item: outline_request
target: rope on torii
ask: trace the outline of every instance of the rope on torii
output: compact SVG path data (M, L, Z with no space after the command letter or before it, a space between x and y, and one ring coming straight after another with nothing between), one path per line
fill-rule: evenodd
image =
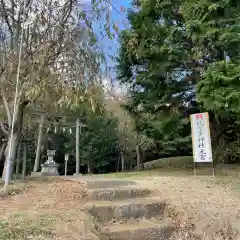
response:
M50 131L50 129L54 129L54 133L57 133L58 131L58 129L62 127L62 131L65 132L66 132L67 129L69 129L69 133L72 134L72 129L76 128L76 124L73 125L73 123L71 124L62 123L52 120L54 121L46 120L45 120L43 124L45 128L46 127L47 127L46 130L47 133L51 132ZM81 130L83 127L87 127L85 126L87 125L79 122L80 132L81 134ZM40 123L39 119L37 122L38 123ZM48 126L51 125L51 127Z

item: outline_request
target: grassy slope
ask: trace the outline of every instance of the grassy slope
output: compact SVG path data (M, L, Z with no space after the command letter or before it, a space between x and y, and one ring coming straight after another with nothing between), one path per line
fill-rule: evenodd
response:
M192 162L192 157L187 156L185 157L181 157L165 158L152 161L144 164L145 170L143 171L123 172L107 174L101 175L108 178L118 178L139 179L155 177L166 176L178 177L191 176L193 175ZM197 167L196 170L197 174L205 183L206 181L211 184L215 184L223 186L227 186L236 191L240 191L240 165L218 165L215 170L216 176L215 178L212 178L212 169L210 165L206 167ZM203 178L200 177L201 175L206 176Z
M164 158L156 160L149 162L144 163L144 167L146 170L164 168L192 168L193 162L193 157L191 156L179 156L181 157L176 157Z
M161 175L159 176L166 175L164 176L173 175L191 175L193 174L192 167L192 161L193 161L191 156L187 156L183 157L180 157L164 158L145 163L144 162L144 167L145 171L137 171L120 173L103 174L104 177L108 177L127 178L138 178L156 176Z
M119 172L119 173L104 174L101 176L108 177L120 177L118 178L127 177L134 177L162 175L192 175L193 171L192 170L192 165L193 157L189 156L178 157L164 158L159 159L149 162L144 163L144 171L139 171L125 172L123 173Z

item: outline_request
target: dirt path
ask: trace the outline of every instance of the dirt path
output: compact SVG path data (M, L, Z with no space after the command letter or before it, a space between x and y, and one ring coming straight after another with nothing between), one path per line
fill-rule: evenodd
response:
M27 239L36 240L44 239L67 240L83 239L81 237L87 234L88 229L86 215L82 212L82 207L85 201L83 197L85 194L84 187L79 183L56 180L53 182L34 182L27 186L30 187L20 194L0 201L0 240L10 240L14 239L23 240Z
M206 235L205 239L210 239L206 236L214 235L214 239L240 239L236 237L235 232L230 225L240 230L240 200L239 193L235 193L228 188L214 185L193 177L156 177L146 180L139 180L137 181L141 186L153 188L158 190L160 195L168 201L174 207L176 211L180 213L177 217L182 225L192 223L194 226L194 232L198 233L202 236ZM184 239L188 239L185 235Z

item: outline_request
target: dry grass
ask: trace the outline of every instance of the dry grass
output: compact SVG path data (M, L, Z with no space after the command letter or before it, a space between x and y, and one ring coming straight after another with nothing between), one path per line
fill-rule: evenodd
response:
M160 198L166 199L169 204L167 213L174 221L177 227L176 231L170 240L194 240L198 239L205 240L209 239L220 240L238 239L238 233L240 222L240 186L240 175L238 169L226 168L217 170L217 177L213 178L208 176L202 177L194 177L191 170L171 169L154 170L142 172L110 174L107 177L136 179L140 186L155 189ZM69 239L77 240L89 233L90 224L90 220L85 214L83 210L86 192L85 186L78 182L47 179L49 180L42 182L36 181L26 185L19 192L15 191L7 197L0 200L0 240L24 240L30 239L35 240L46 239L65 240ZM16 186L12 188L19 189Z
M102 176L106 178L117 178L137 179L150 178L158 176L191 176L193 175L193 171L188 169L176 169L178 168L170 169L172 168L165 169L161 168L163 169L157 169L141 171L127 172L122 172L107 174L102 174L97 176Z
M190 165L191 158L179 158L161 159L148 163L147 168L152 170L107 174L102 176L109 178L121 178L135 180L142 186L157 189L158 194L169 202L169 213L173 218L177 227L177 231L173 234L172 239L174 240L187 239L185 240L201 239L205 240L210 239L223 240L240 239L239 233L240 229L240 165L219 165L216 169L216 176L212 178L212 171L211 166L207 167L197 167L197 176L194 176L192 168L185 167Z
M240 181L240 170L239 166L227 166L218 166L216 170L216 178L211 176L211 168L205 169L198 169L197 173L201 172L206 175L201 175L194 176L192 169L186 169L166 168L156 169L139 172L118 173L102 175L108 178L116 178L136 180L141 187L148 187L156 190L156 194L162 198L166 199L169 204L167 213L174 221L177 228L170 240L197 240L195 239L207 240L211 239L218 240L229 240L240 239Z
M240 239L239 233L240 229L240 167L235 165L221 165L216 168L216 178L211 177L211 168L197 168L198 175L194 177L192 169L180 168L163 168L155 169L139 172L117 173L105 175L105 177L114 178L134 179L142 186L157 189L157 194L166 199L169 203L169 214L174 220L178 230L172 235L172 240L178 240L183 239L189 240L200 239L205 240L210 239L223 240ZM200 176L200 173L205 175Z
M0 221L0 233L1 239L35 239L46 239L53 238L54 234L54 227L53 223L55 223L55 218L51 219L49 215L45 216L46 215L38 216L28 216L23 213L19 212L8 217L8 219Z
M162 177L154 177L150 180L138 180L138 183L142 186L156 189L158 195L162 198L166 199L169 204L168 214L175 220L175 224L179 227L172 237L173 240L180 239L209 239L224 240L237 239L237 235L239 230L240 210L239 193L234 191L230 187L213 184L209 184L206 180L206 178L186 177L175 177L166 176Z
M22 240L29 239L34 240L47 239L64 240L71 239L76 240L89 233L88 219L82 208L85 201L86 189L79 183L75 182L56 181L40 182L34 182L27 186L21 194L8 196L7 198L0 200L0 210L1 214L0 219L0 240Z
M201 181L206 182L209 184L215 184L224 187L230 188L235 191L240 191L240 166L236 165L219 165L215 170L216 175L214 179L212 176L212 171L211 167L205 168L201 167L197 168L197 177L195 177ZM175 177L179 178L186 177L194 177L193 169L179 168L160 168L156 169L142 171L124 172L98 175L107 178L133 179L133 180L146 179L151 179L155 177Z
M173 218L177 227L177 231L173 234L172 239L177 240L184 239L188 240L201 239L205 240L210 239L223 240L240 239L239 233L240 229L240 167L236 165L219 165L216 169L216 177L211 176L212 172L211 168L197 168L197 176L193 176L193 170L184 168L161 168L138 172L118 173L105 175L105 177L112 178L134 179L142 186L157 189L158 194L169 202L169 213Z

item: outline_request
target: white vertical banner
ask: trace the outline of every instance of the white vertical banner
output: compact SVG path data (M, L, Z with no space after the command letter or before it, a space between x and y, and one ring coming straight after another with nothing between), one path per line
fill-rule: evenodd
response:
M211 141L210 133L209 120L209 116L207 112L203 113L200 113L191 115L190 119L191 121L192 143L193 151L193 156L194 162L202 162L200 163L209 162L213 162L212 154Z

